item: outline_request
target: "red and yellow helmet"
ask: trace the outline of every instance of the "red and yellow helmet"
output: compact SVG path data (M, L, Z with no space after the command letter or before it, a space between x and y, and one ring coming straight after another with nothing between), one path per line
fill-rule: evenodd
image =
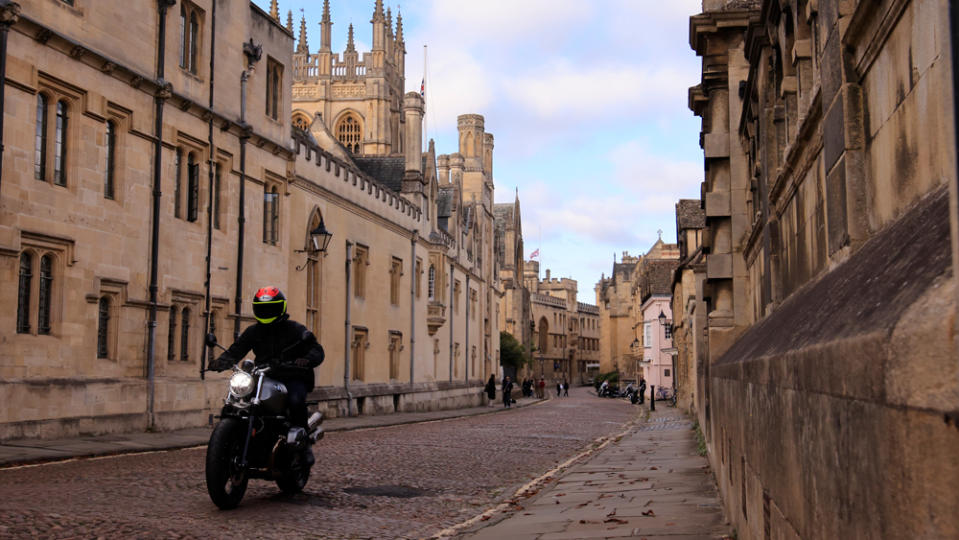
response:
M269 324L286 313L287 307L287 301L285 295L276 287L261 287L254 296L253 301L253 309L254 315L257 321L263 324Z

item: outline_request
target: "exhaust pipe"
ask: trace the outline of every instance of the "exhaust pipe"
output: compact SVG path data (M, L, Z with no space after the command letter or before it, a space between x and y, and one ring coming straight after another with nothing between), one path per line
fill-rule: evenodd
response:
M325 433L321 426L323 419L323 415L321 412L317 411L309 418L308 423L309 437L314 443L323 438Z

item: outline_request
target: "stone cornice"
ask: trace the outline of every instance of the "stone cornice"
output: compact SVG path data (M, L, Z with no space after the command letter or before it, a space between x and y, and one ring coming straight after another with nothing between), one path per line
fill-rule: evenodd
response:
M709 34L713 34L728 30L742 29L754 22L759 20L760 14L759 10L738 9L735 10L706 12L690 17L689 34L690 47L699 55L703 56L706 52L706 40Z

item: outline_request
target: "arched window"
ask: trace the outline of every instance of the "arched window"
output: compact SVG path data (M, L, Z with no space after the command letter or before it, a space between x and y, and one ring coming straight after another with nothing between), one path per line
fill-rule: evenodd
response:
M110 302L108 296L103 296L99 299L98 308L97 346L97 358L108 358L109 354L108 342L110 315L109 316L110 306Z
M301 130L305 131L309 129L310 123L304 115L300 114L295 114L292 119L292 123L293 127Z
M40 276L38 302L38 334L49 334L51 329L51 306L53 275L53 256L48 254L41 257L40 268Z
M46 174L47 134L48 99L45 94L39 93L37 99L35 138L35 178L39 180L45 180Z
M187 172L188 176L187 187L188 191L187 196L187 217L188 221L193 222L197 221L198 217L199 199L199 163L197 162L195 154L192 151L188 156L188 165Z
M435 266L431 265L428 272L428 296L430 300L435 300Z
M170 310L168 328L168 342L167 357L168 361L173 361L176 357L175 352L177 313L177 306L171 306Z
M115 199L115 188L114 184L115 176L116 126L115 122L111 120L106 123L106 171L104 189L104 196L109 199Z
M359 153L359 145L361 138L361 126L358 120L351 114L346 114L337 125L336 132L336 136L339 141L349 151L354 154Z
M189 362L189 346L190 320L191 310L185 306L181 313L181 331L180 354L180 360L184 362Z
M28 253L22 253L20 257L18 293L17 320L17 333L30 333L30 328L29 320L30 318L30 296L32 284L32 256Z
M66 186L67 141L66 137L68 125L68 109L66 101L61 100L57 102L56 109L55 153L54 170L54 183L61 186Z

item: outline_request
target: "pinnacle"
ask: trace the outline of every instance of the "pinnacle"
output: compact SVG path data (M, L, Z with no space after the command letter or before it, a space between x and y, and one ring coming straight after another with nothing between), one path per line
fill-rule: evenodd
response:
M346 51L349 52L355 52L354 31L352 23L350 23L348 31L348 41Z
M270 5L270 17L279 22L279 11L278 4L277 0L271 0Z
M307 39L307 29L306 25L305 14L301 13L301 21L299 35L299 41L296 52L298 53L307 54L309 53L309 49Z

